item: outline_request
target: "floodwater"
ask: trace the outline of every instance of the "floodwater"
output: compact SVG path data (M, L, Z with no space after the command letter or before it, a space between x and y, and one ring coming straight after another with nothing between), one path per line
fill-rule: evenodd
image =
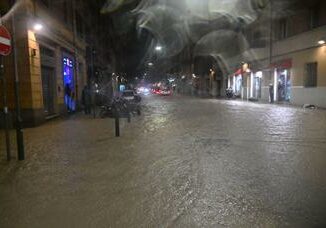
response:
M94 119L79 114L64 120L56 120L37 128L25 130L27 160L23 162L12 161L9 165L5 160L3 133L0 143L0 228L29 227L33 228L44 227L326 227L326 110L306 110L299 108L232 101L178 97L159 97L151 96L144 99L143 115L132 119L130 125L123 119L120 139L114 137L114 121L110 119Z

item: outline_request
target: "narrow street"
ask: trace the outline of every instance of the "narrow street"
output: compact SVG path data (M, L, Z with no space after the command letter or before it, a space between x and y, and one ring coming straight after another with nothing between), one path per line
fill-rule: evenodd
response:
M144 99L143 116L132 118L131 124L124 120L121 125L121 138L114 137L114 119L96 119L79 114L66 120L55 120L36 128L25 130L25 137L27 157L25 162L6 162L3 136L0 143L0 228L24 227L28 228L49 227L326 227L326 111L264 104L173 96L166 97L150 96Z

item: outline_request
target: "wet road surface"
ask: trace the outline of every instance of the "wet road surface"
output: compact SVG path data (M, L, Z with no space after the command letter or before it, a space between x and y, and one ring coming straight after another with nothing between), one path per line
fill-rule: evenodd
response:
M181 97L158 97L152 96L144 100L143 116L134 118L129 125L125 119L122 123L121 138L114 138L113 119L94 119L81 115L73 116L66 120L56 120L37 128L25 130L27 158L25 162L12 162L8 165L4 157L5 152L2 137L0 144L1 153L0 172L0 227L163 227L326 227L326 110L307 110L263 104L247 103L238 101L206 100Z

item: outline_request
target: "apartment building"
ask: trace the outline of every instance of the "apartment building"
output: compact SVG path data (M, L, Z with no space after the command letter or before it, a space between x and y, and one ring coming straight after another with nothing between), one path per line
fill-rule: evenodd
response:
M296 8L285 10L279 12L275 5L272 11L269 7L245 32L249 45L249 49L242 53L240 58L233 62L235 66L232 73L228 76L228 86L232 87L243 99L254 99L266 101L287 102L297 105L312 104L321 107L326 107L326 48L325 44L326 34L326 1L297 1Z

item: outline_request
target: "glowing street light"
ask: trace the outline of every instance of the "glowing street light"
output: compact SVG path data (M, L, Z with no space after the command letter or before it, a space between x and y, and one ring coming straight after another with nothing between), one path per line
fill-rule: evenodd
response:
M43 29L43 25L40 23L35 23L33 27L33 28L35 31L39 31Z
M147 66L153 66L153 63L151 62L147 64L149 65Z
M163 49L162 46L156 46L155 49L157 51L161 51Z
M322 39L318 41L319 46L320 45L324 45L326 42L324 39Z

